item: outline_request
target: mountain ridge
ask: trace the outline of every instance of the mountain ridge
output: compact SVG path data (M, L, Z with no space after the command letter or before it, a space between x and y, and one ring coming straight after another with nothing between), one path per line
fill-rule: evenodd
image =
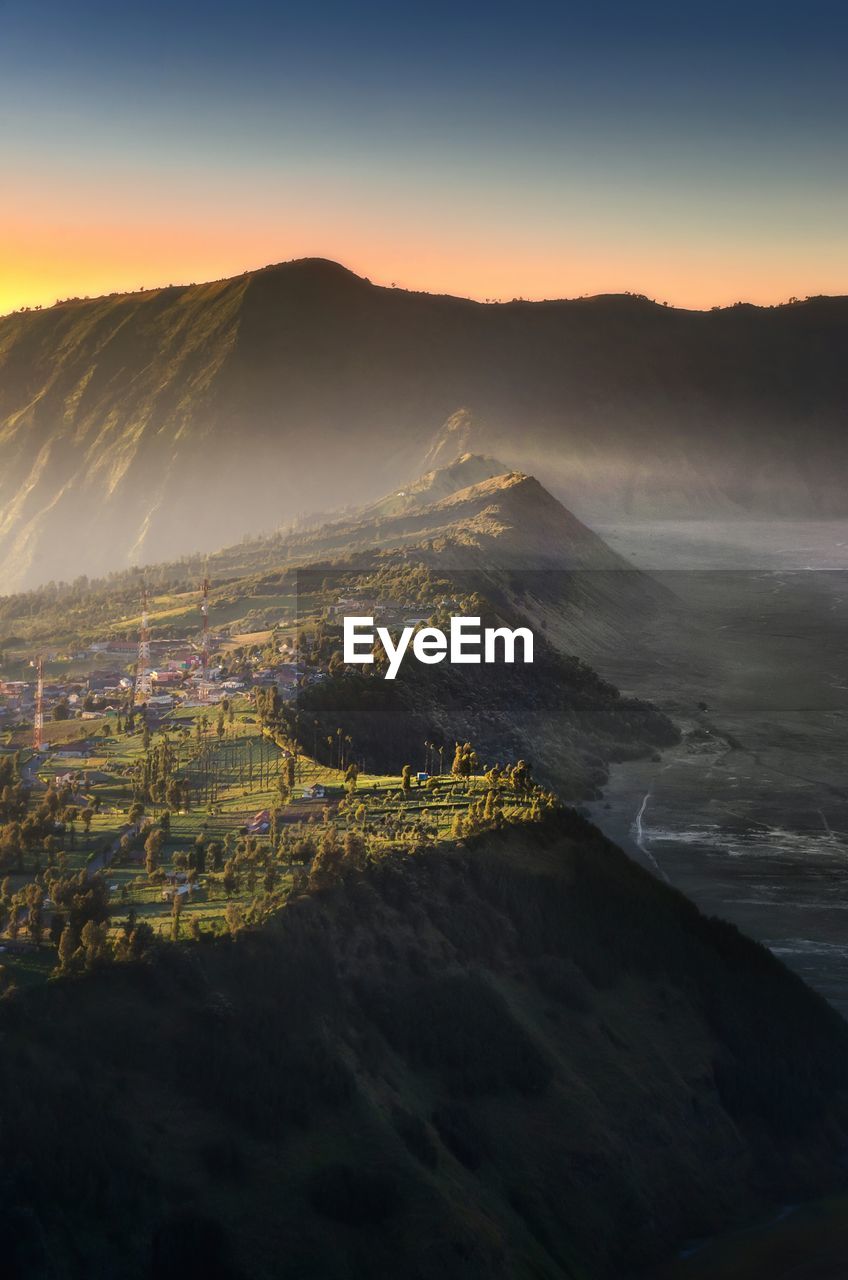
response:
M451 467L436 469L400 492L407 499L400 510L384 512L388 499L309 528L300 538L295 532L286 538L286 558L290 560L323 558L332 551L345 553L346 559L355 559L356 552L393 551L408 547L428 559L428 552L437 556L440 564L446 564L446 539L455 543L459 568L489 560L497 568L626 570L632 572L631 566L570 512L535 477L504 468L495 460L465 454ZM464 480L493 468L494 473L466 484ZM428 501L434 489L443 495Z
M570 512L532 476L504 469L499 460L464 454L451 466L429 472L400 492L354 510L325 514L323 521L300 528L282 528L261 537L241 541L210 554L202 553L99 580L88 580L0 598L0 613L5 625L31 631L25 620L38 618L41 600L67 599L69 609L82 609L77 598L92 592L114 598L125 623L128 584L137 603L142 582L149 591L178 589L191 592L203 577L211 577L214 590L230 590L239 583L267 583L269 576L328 565L351 572L397 561L428 566L435 570L497 576L517 589L529 574L541 597L567 595L583 616L595 611L600 626L614 596L623 596L628 608L637 618L661 596L667 605L669 596L650 578L635 569ZM98 611L100 627L106 623L102 611Z
M643 306L663 311L704 316L718 312L741 311L760 312L848 300L848 294L818 294L791 298L779 303L757 303L742 299L734 303L697 308L659 301L638 290L607 291L588 294L530 298L516 297L510 300L481 298L441 291L433 291L377 282L335 259L319 255L309 255L298 258L283 259L203 282L186 282L144 286L134 290L117 289L100 295L59 299L49 305L21 306L0 314L0 323L10 316L34 314L109 300L183 293L191 289L209 288L281 273L292 276L309 273L323 276L327 282L344 282L416 297L423 296L460 302L483 307L553 306L564 304L589 304L619 301L625 306Z
M549 302L489 304L380 287L328 261L301 260L218 282L78 301L0 318L0 589L101 572L222 544L306 511L369 502L421 469L441 427L463 410L470 414L470 452L498 455L508 467L537 472L579 515L652 514L845 513L848 474L842 420L848 384L843 355L848 326L848 298L824 298L773 309L742 307L703 313L679 311L626 295Z

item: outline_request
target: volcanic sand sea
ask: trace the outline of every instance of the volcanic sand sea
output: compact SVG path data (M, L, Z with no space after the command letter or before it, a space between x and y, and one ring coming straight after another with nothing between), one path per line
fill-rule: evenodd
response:
M676 522L606 526L598 530L612 547L661 580L681 605L650 627L642 653L628 647L597 665L626 692L653 699L683 728L684 741L655 760L614 765L603 799L589 808L599 826L653 872L687 893L705 912L724 917L764 943L848 1016L848 522L741 522L730 524Z

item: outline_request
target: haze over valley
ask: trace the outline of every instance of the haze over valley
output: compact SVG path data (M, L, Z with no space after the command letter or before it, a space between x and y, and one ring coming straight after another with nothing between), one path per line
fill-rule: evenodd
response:
M578 515L587 520L844 516L846 485L843 411L847 388L843 356L848 300L819 297L774 308L742 306L710 312L681 311L636 296L614 295L557 302L486 304L377 286L326 260L301 260L213 283L64 303L0 318L0 589L8 590L211 550L312 513L360 505L463 453L494 455L508 466L535 474Z

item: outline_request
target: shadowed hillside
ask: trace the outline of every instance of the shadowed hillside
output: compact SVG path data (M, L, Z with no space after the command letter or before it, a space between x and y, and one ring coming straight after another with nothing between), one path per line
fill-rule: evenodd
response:
M705 920L688 902L638 869L584 821L567 812L451 847L392 857L288 905L269 925L228 940L154 949L146 962L122 963L8 998L0 1006L3 1039L0 1144L5 1275L33 1280L101 1280L204 1275L224 1279L442 1277L529 1280L625 1276L672 1253L682 1242L836 1184L845 1137L848 1035L841 1020L773 957L726 925Z
M848 301L824 298L773 309L739 307L715 313L682 312L627 295L562 302L491 305L380 288L331 263L306 259L213 284L80 301L0 319L0 583L5 588L162 559L234 540L246 530L270 529L302 512L363 503L426 466L449 464L457 452L495 453L511 466L540 470L578 512L845 513L845 475L842 416L847 384L843 356ZM450 447L433 436L447 422Z

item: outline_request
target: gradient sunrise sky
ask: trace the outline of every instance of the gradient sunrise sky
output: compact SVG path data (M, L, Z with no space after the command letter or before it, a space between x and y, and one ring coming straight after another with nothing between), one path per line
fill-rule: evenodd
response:
M0 312L66 297L217 278L293 257L328 256L381 283L483 298L550 297L628 290L691 307L848 291L847 205L848 13L842 4L650 3L397 4L113 3L0 0Z

